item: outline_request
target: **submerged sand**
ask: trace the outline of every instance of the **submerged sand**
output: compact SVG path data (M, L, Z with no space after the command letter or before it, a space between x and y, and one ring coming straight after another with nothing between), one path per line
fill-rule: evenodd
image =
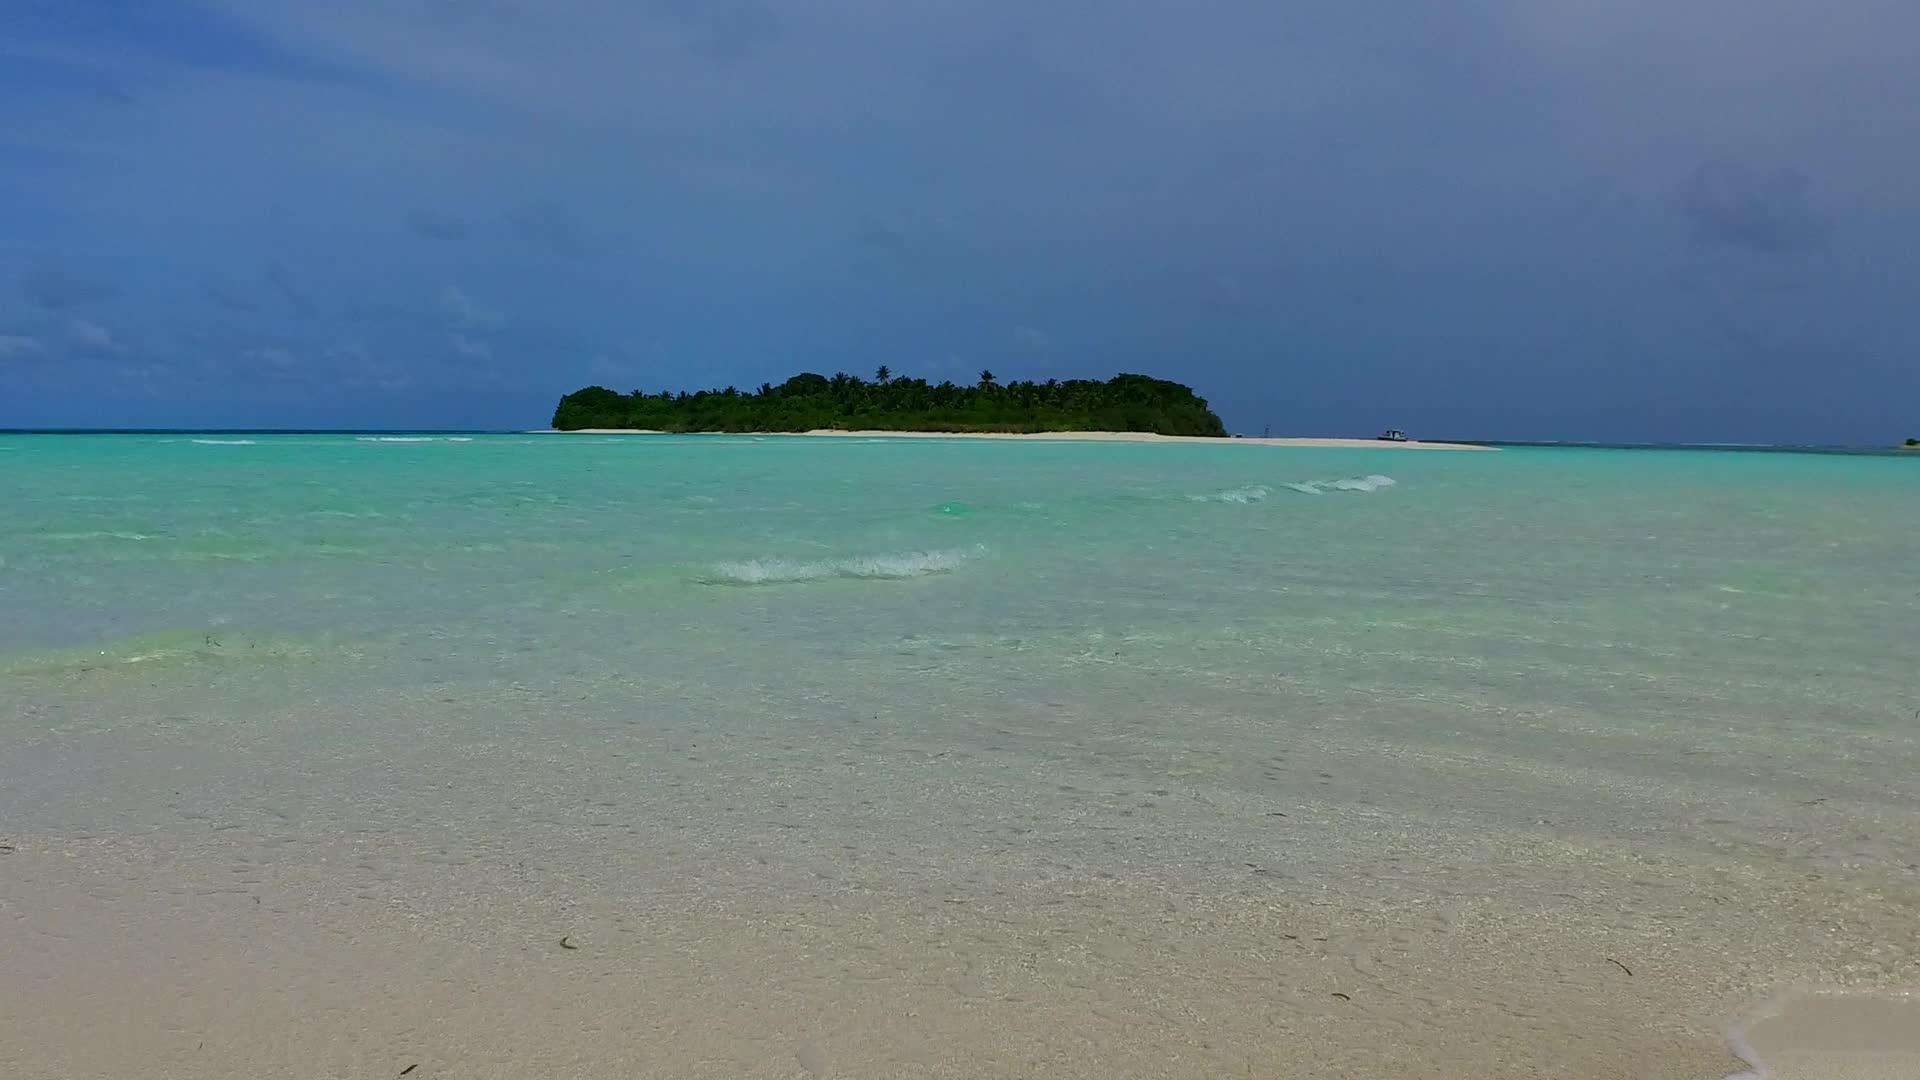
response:
M1871 941L1902 948L1913 907L1846 874L1763 893L1749 875L1792 821L1844 835L1872 830L1873 801L1799 799L1827 782L1730 796L1713 770L1678 784L1478 752L1457 732L1451 749L1382 743L1332 718L1298 720L1285 746L1258 758L1220 740L1221 718L1119 725L1068 705L1059 724L1016 716L995 693L1019 668L967 677L943 668L954 709L938 731L900 725L894 706L925 674L868 662L858 689L796 671L722 692L707 685L714 664L692 651L641 681L569 672L566 682L357 688L323 677L310 695L283 696L249 668L196 670L185 680L145 663L85 677L151 711L139 724L100 724L115 699L67 694L60 673L20 680L24 696L74 718L18 748L0 866L0 1077L45 1080L78 1076L232 1078L336 1076L566 1077L1297 1078L1472 1080L1596 1077L1722 1080L1745 1069L1719 1028L1778 973L1813 972L1804 939L1756 936L1826 910L1836 931L1814 954L1861 957ZM1875 1080L1916 1076L1900 1036L1920 1028L1883 999L1843 998L1767 1012L1744 1029L1765 1080ZM1548 820L1531 827L1502 808L1558 800L1607 816L1638 805L1656 822L1715 812L1755 820L1750 846L1695 847L1693 830L1620 836ZM816 726L788 703L836 692L853 698ZM1092 760L1055 753L1063 737L1108 747ZM1255 790L1233 781L1244 764L1273 780ZM1151 678L1131 685L1155 711Z
M1143 432L1063 431L1027 433L817 429L801 433L778 433L806 437L838 437L928 439L974 439L1032 441L1222 444L1309 448L1415 449L1438 450L1491 450L1496 448L1473 444L1411 440L1400 442L1374 439L1320 437L1232 437L1174 436ZM540 433L607 435L658 435L666 432L648 429L590 428Z

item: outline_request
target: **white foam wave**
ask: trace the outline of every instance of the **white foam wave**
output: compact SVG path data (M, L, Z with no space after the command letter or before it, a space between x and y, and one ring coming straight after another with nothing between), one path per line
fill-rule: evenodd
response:
M135 532L123 531L84 531L80 532L58 532L41 534L42 540L61 542L85 542L102 540L143 541L153 539L152 535Z
M951 572L977 553L954 549L889 553L830 560L756 559L716 564L702 580L709 584L752 585L794 583L834 579L898 580Z
M1281 486L1294 491L1311 495L1320 495L1332 492L1353 492L1368 493L1396 485L1396 481L1391 477L1380 474L1372 474L1365 476L1323 481L1311 481L1299 483L1288 483Z
M245 446L256 445L256 441L249 439L211 439L198 438L190 440L194 444L202 445Z
M1211 494L1189 496L1190 500L1198 502L1218 502L1244 505L1264 501L1272 494L1272 489L1264 485L1253 484L1228 489Z
M383 443L424 443L436 441L433 437L426 436L358 436L355 441Z

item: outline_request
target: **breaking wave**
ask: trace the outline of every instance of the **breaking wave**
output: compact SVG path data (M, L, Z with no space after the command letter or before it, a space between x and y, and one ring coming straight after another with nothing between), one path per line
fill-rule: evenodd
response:
M355 441L383 443L424 443L436 441L433 437L427 436L358 436Z
M1264 485L1253 484L1228 489L1211 494L1189 496L1190 501L1227 503L1244 505L1264 501L1272 494L1272 489Z
M193 444L204 445L237 446L247 446L256 445L256 441L249 439L223 439L197 438L190 440Z
M1319 495L1335 492L1356 492L1369 493L1397 484L1393 478L1380 474L1371 474L1367 476L1324 481L1316 481L1283 484L1287 488L1304 494Z
M96 531L62 532L39 533L39 539L46 541L68 543L81 543L105 540L134 541L145 541L155 538L149 534L127 531L96 530Z
M1393 478L1380 474L1371 474L1367 476L1280 484L1282 488L1308 495L1321 495L1334 492L1372 492L1397 484ZM1274 493L1274 489L1263 484L1248 484L1207 494L1188 495L1188 500L1193 502L1247 505L1265 501Z
M896 580L921 577L951 572L980 552L954 549L889 553L828 560L757 559L716 564L701 580L708 584L731 585L758 585L796 583L834 579Z

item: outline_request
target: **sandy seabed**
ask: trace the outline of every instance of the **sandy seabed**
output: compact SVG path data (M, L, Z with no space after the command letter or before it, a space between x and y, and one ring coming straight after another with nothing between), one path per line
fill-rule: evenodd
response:
M1462 455L1410 465L1400 485L1305 502L1205 498L1290 456L1233 451L967 454L777 440L747 453L667 438L659 477L507 440L482 484L462 456L305 447L296 455L190 449L186 468L141 444L49 444L46 465L8 473L2 627L33 650L0 659L0 1078L582 1077L1277 1078L1882 1080L1917 1076L1912 982L1920 952L1920 754L1906 641L1920 578L1899 543L1917 519L1887 461L1702 457L1698 474L1662 472L1667 455ZM713 586L697 576L720 560L912 559L976 540L995 549L922 575ZM987 492L1044 513L937 514L913 508Z

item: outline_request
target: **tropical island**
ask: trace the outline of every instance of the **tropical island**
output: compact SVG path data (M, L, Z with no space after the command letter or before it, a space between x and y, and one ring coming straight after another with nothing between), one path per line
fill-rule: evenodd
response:
M611 429L668 432L744 432L875 431L962 433L1136 432L1170 436L1226 437L1226 428L1207 402L1185 385L1137 374L1120 374L1109 380L1063 380L999 382L986 370L972 387L895 375L883 365L871 381L843 373L829 377L809 372L747 392L733 387L693 392L623 393L593 385L563 396L551 422L556 430Z

